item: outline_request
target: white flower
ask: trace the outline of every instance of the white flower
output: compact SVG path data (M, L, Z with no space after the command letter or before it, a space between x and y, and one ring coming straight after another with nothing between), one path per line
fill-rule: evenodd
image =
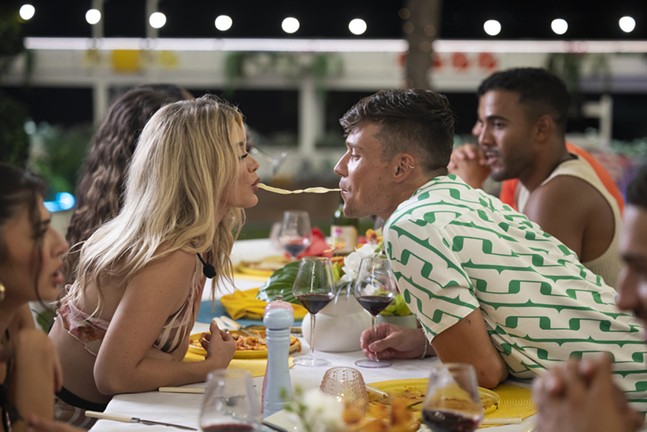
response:
M345 257L343 269L344 275L339 279L344 282L352 282L356 279L358 272L360 263L363 258L374 255L380 245L371 243L366 243Z
M323 393L319 388L308 389L304 394L299 391L295 391L296 399L290 402L286 406L286 410L297 416L301 425L303 431L312 432L336 432L344 430L343 413L344 407L342 401L334 396Z

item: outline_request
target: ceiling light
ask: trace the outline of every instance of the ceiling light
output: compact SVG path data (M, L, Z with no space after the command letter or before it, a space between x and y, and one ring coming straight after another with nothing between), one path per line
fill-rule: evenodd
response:
M166 22L166 15L160 12L155 12L151 14L149 18L149 22L150 26L156 29L160 29L164 26Z
M551 23L551 28L555 34L560 35L561 35L565 34L568 29L568 24L566 20L559 18L558 19L554 19Z
M232 18L226 15L219 15L215 20L215 26L217 30L221 31L225 31L229 30L232 26L233 22Z
M295 33L299 28L300 27L300 23L299 22L296 18L292 17L286 17L282 22L281 26L284 32L291 34Z
M85 13L85 18L88 24L93 25L97 24L101 19L101 12L97 9L90 9Z
M502 26L501 25L499 21L492 19L485 21L484 25L483 26L484 31L490 36L494 36L498 35L501 31Z
M19 14L22 19L26 21L29 20L33 17L35 13L35 9L33 5L29 4L25 4L20 7Z
M628 33L632 32L635 28L636 27L636 23L634 18L629 16L624 16L619 19L618 24L620 28L623 32Z
M365 21L364 20L359 18L355 18L349 22L348 29L349 27L350 32L356 35L360 35L364 33L367 29L367 25Z

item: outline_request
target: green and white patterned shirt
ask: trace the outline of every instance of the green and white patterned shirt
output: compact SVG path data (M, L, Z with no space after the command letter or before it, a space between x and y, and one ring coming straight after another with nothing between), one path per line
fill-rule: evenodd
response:
M647 413L647 346L643 338L644 328L631 314L619 312L614 301L615 291L580 263L576 254L523 215L490 195L472 188L454 175L435 177L416 191L411 198L401 204L385 223L384 230L385 247L404 299L418 318L430 340L468 315L477 308L481 309L492 342L501 355L512 375L519 378L531 378L571 357L582 358L602 352L610 352L614 358L614 370L618 384L627 392L636 409Z

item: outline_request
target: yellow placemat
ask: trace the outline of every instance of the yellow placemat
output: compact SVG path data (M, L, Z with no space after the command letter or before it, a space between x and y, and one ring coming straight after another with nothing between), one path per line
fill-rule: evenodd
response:
M233 293L222 296L220 300L221 304L233 320L244 318L259 320L263 319L264 312L267 302L256 298L260 288L245 290L235 290ZM300 321L306 315L307 311L302 305L293 304L295 319Z
M232 359L228 367L228 368L249 370L253 377L257 377L264 376L267 364L267 359ZM204 361L204 356L203 356L188 351L183 361L188 362ZM292 357L289 357L289 366L291 369L294 365L294 361Z

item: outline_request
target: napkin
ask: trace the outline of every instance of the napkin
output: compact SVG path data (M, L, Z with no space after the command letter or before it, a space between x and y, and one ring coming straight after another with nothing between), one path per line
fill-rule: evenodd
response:
M233 319L239 319L244 318L258 320L262 320L267 302L256 298L260 288L245 290L237 290L230 294L222 296L220 300L221 304L228 314ZM306 315L307 311L302 305L293 304L295 320L301 320Z

